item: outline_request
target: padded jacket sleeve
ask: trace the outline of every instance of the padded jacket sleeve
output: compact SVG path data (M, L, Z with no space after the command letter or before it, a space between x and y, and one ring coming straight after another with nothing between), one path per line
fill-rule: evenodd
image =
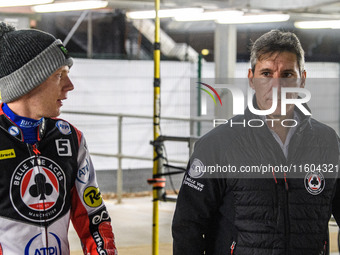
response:
M337 180L335 194L332 203L332 213L339 227L340 225L340 178L339 180L340 176L338 172L338 178ZM339 139L338 137L339 150L340 152L340 144ZM340 161L340 154L339 156L339 163ZM338 163L338 167L339 169L339 165Z
M78 130L79 150L77 161L78 161L78 169L74 187L73 186L72 193L71 219L75 229L80 237L83 248L84 254L99 254L116 255L117 253L110 218L98 187L96 179L95 172L89 153L86 146L86 142L82 134Z
M173 255L197 255L204 254L209 244L207 236L209 233L213 221L221 203L226 185L224 179L212 178L206 178L205 174L200 173L194 170L201 167L208 166L212 164L221 163L220 158L214 152L209 149L209 143L196 142L195 150L189 162L178 197L172 225L173 245Z

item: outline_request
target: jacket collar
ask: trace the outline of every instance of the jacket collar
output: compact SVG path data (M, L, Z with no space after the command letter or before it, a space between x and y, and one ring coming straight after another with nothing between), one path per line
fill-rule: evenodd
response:
M11 120L3 111L2 109L3 103L1 103L0 106L0 127L8 133L17 139L23 142L24 140L22 132L20 128L13 122ZM44 118L38 128L38 141L39 141L44 137L46 130L46 119Z

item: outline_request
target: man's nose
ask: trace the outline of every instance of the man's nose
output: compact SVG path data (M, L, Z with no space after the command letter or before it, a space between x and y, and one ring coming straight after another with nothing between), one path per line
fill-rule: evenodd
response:
M74 88L74 86L72 82L69 77L68 75L65 80L65 82L64 89L68 91L72 91Z
M283 85L283 81L282 78L279 77L281 76L274 74L270 82L271 82L271 86L274 87L278 88L279 91Z

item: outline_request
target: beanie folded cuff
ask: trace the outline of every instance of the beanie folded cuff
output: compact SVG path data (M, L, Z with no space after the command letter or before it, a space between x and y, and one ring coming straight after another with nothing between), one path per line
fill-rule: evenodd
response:
M73 64L73 60L65 54L61 48L62 44L61 40L56 40L48 47L33 59L14 72L0 79L1 101L7 103L15 100L26 94L42 83L48 78L57 70L63 66L67 66L71 67Z

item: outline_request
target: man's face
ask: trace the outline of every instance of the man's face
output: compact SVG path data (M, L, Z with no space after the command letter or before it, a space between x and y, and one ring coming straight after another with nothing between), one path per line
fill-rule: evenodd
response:
M63 66L55 72L45 81L36 88L31 91L27 96L28 96L31 108L34 110L34 116L31 116L35 119L39 119L43 117L56 117L60 115L60 109L63 104L62 101L67 99L67 93L75 88L74 87L68 76L69 68L68 66Z
M275 52L263 55L260 60L257 61L254 73L249 68L248 75L250 86L255 90L257 103L260 110L265 110L270 109L273 103L273 88L277 88L278 98L277 106L275 112L270 115L273 116L281 116L281 87L304 87L304 81L306 77L306 73L304 70L301 76L300 73L296 54L289 52ZM294 105L287 105L287 115L292 113L294 109ZM285 98L297 98L297 93L287 93Z

